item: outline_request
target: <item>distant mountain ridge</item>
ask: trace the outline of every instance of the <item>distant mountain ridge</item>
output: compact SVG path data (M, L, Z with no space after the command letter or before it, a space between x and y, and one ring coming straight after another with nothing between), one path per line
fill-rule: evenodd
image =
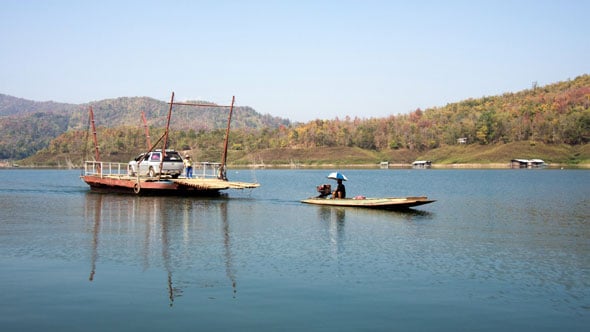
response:
M68 113L74 111L78 106L78 105L48 101L42 102L23 99L0 93L0 117L15 115L24 115L37 112L50 113Z
M20 159L30 156L46 146L53 139L67 131L85 129L88 124L88 111L91 106L95 115L95 122L97 126L110 128L121 127L136 127L143 126L141 112L144 112L149 126L154 127L164 127L166 122L170 103L147 97L122 97L97 101L81 104L70 104L51 101L39 102L15 97L0 93L0 159ZM171 128L181 130L212 130L226 127L229 109L217 107L213 103L202 101L198 103L213 105L209 107L174 106L171 121ZM232 128L247 128L255 130L263 128L276 128L282 125L287 126L291 124L290 120L259 113L249 106L235 106L232 121Z
M169 103L148 97L122 97L97 101L81 104L70 104L51 101L40 102L14 97L0 93L0 119L6 116L25 117L34 113L47 113L71 116L70 127L75 128L86 125L89 106L93 108L97 125L108 127L134 126L141 122L141 111L145 112L149 126L164 126L169 108ZM226 126L228 108L220 108L214 103L203 101L185 101L196 103L213 105L210 107L174 106L171 122L171 127L177 129L193 129L197 130L204 129L208 130L222 128ZM231 127L259 129L263 127L275 128L281 125L290 125L290 120L259 113L249 106L235 106Z

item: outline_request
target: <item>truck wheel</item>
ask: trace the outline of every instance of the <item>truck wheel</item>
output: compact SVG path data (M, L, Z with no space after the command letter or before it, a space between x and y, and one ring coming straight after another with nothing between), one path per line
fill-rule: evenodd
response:
M155 172L153 168L154 167L150 167L148 172L148 176L151 177L155 177Z

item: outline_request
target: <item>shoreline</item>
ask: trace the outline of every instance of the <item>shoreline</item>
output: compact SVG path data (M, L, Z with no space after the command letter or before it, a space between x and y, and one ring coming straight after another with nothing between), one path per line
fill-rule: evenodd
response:
M271 165L227 165L231 168L278 169L385 169L383 170L390 169L520 169L516 167L512 167L510 163L462 163L460 164L434 164L429 168L413 168L411 164L391 164L386 168L381 168L379 164L333 164L311 165L269 164ZM585 164L571 165L565 164L551 163L544 167L541 168L554 169L590 169L590 164Z
M385 169L477 169L520 169L511 165L511 163L468 163L446 164L434 164L429 168L413 168L411 163L391 163L386 167L381 167L380 164L344 164L334 163L332 164L310 164L312 165L301 164L228 164L228 168L239 169ZM75 165L66 166L44 165L11 165L7 163L0 163L0 169L67 169L71 170L78 169L83 169L83 167L78 167ZM590 169L590 164L578 164L574 165L570 164L550 163L546 166L540 168L555 169Z

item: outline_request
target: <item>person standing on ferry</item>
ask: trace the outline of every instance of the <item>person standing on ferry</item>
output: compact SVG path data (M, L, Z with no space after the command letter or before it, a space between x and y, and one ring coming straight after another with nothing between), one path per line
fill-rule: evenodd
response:
M185 155L184 164L186 171L186 177L188 178L192 178L193 176L193 163L189 154Z

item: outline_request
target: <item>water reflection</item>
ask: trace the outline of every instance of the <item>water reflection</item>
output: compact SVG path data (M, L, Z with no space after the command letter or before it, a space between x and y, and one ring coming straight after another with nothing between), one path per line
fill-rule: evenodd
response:
M418 208L414 208L398 210L377 209L357 208L336 207L328 206L320 206L318 214L321 220L329 220L332 215L338 220L343 222L346 216L346 210L354 211L365 215L369 215L391 219L402 219L410 221L421 219L431 219L435 216L431 211L421 210Z
M94 281L97 275L97 264L101 261L118 260L133 260L129 263L140 262L145 272L153 265L160 266L165 271L169 305L173 306L175 299L182 296L186 286L196 281L179 281L175 275L176 271L192 270L191 265L200 260L206 265L217 257L223 260L225 274L231 285L233 298L237 293L237 284L233 261L231 240L232 236L228 216L228 201L222 198L197 200L181 198L125 196L87 193L85 203L85 221L91 226L90 267L89 281ZM219 227L220 233L218 237L212 239L209 227ZM210 288L211 282L204 282Z
M331 252L334 258L339 261L339 258L344 250L345 236L344 229L345 231L346 208L338 207L334 207L320 206L318 209L318 218L325 224L327 232L328 242L330 245Z
M172 306L175 298L176 297L182 296L182 289L179 287L174 287L173 282L171 260L169 227L171 227L169 219L164 215L165 211L160 204L160 200L154 200L153 211L153 218L152 220L155 224L156 220L161 220L161 223L162 255L163 260L165 269L167 274L167 280L168 294L171 307ZM186 220L183 220L183 225L186 224ZM148 234L146 231L146 235Z
M94 209L94 224L92 241L91 264L91 270L89 278L90 281L93 281L96 270L96 261L98 257L98 245L99 239L100 225L102 206L102 195L99 196L96 206ZM88 203L85 210L86 216L86 220L88 220L88 212L89 214Z
M221 209L221 213L223 226L223 233L225 261L226 274L228 278L231 282L233 293L233 297L235 298L237 292L235 272L234 272L232 260L230 229L229 228L227 206L227 202L220 202Z

